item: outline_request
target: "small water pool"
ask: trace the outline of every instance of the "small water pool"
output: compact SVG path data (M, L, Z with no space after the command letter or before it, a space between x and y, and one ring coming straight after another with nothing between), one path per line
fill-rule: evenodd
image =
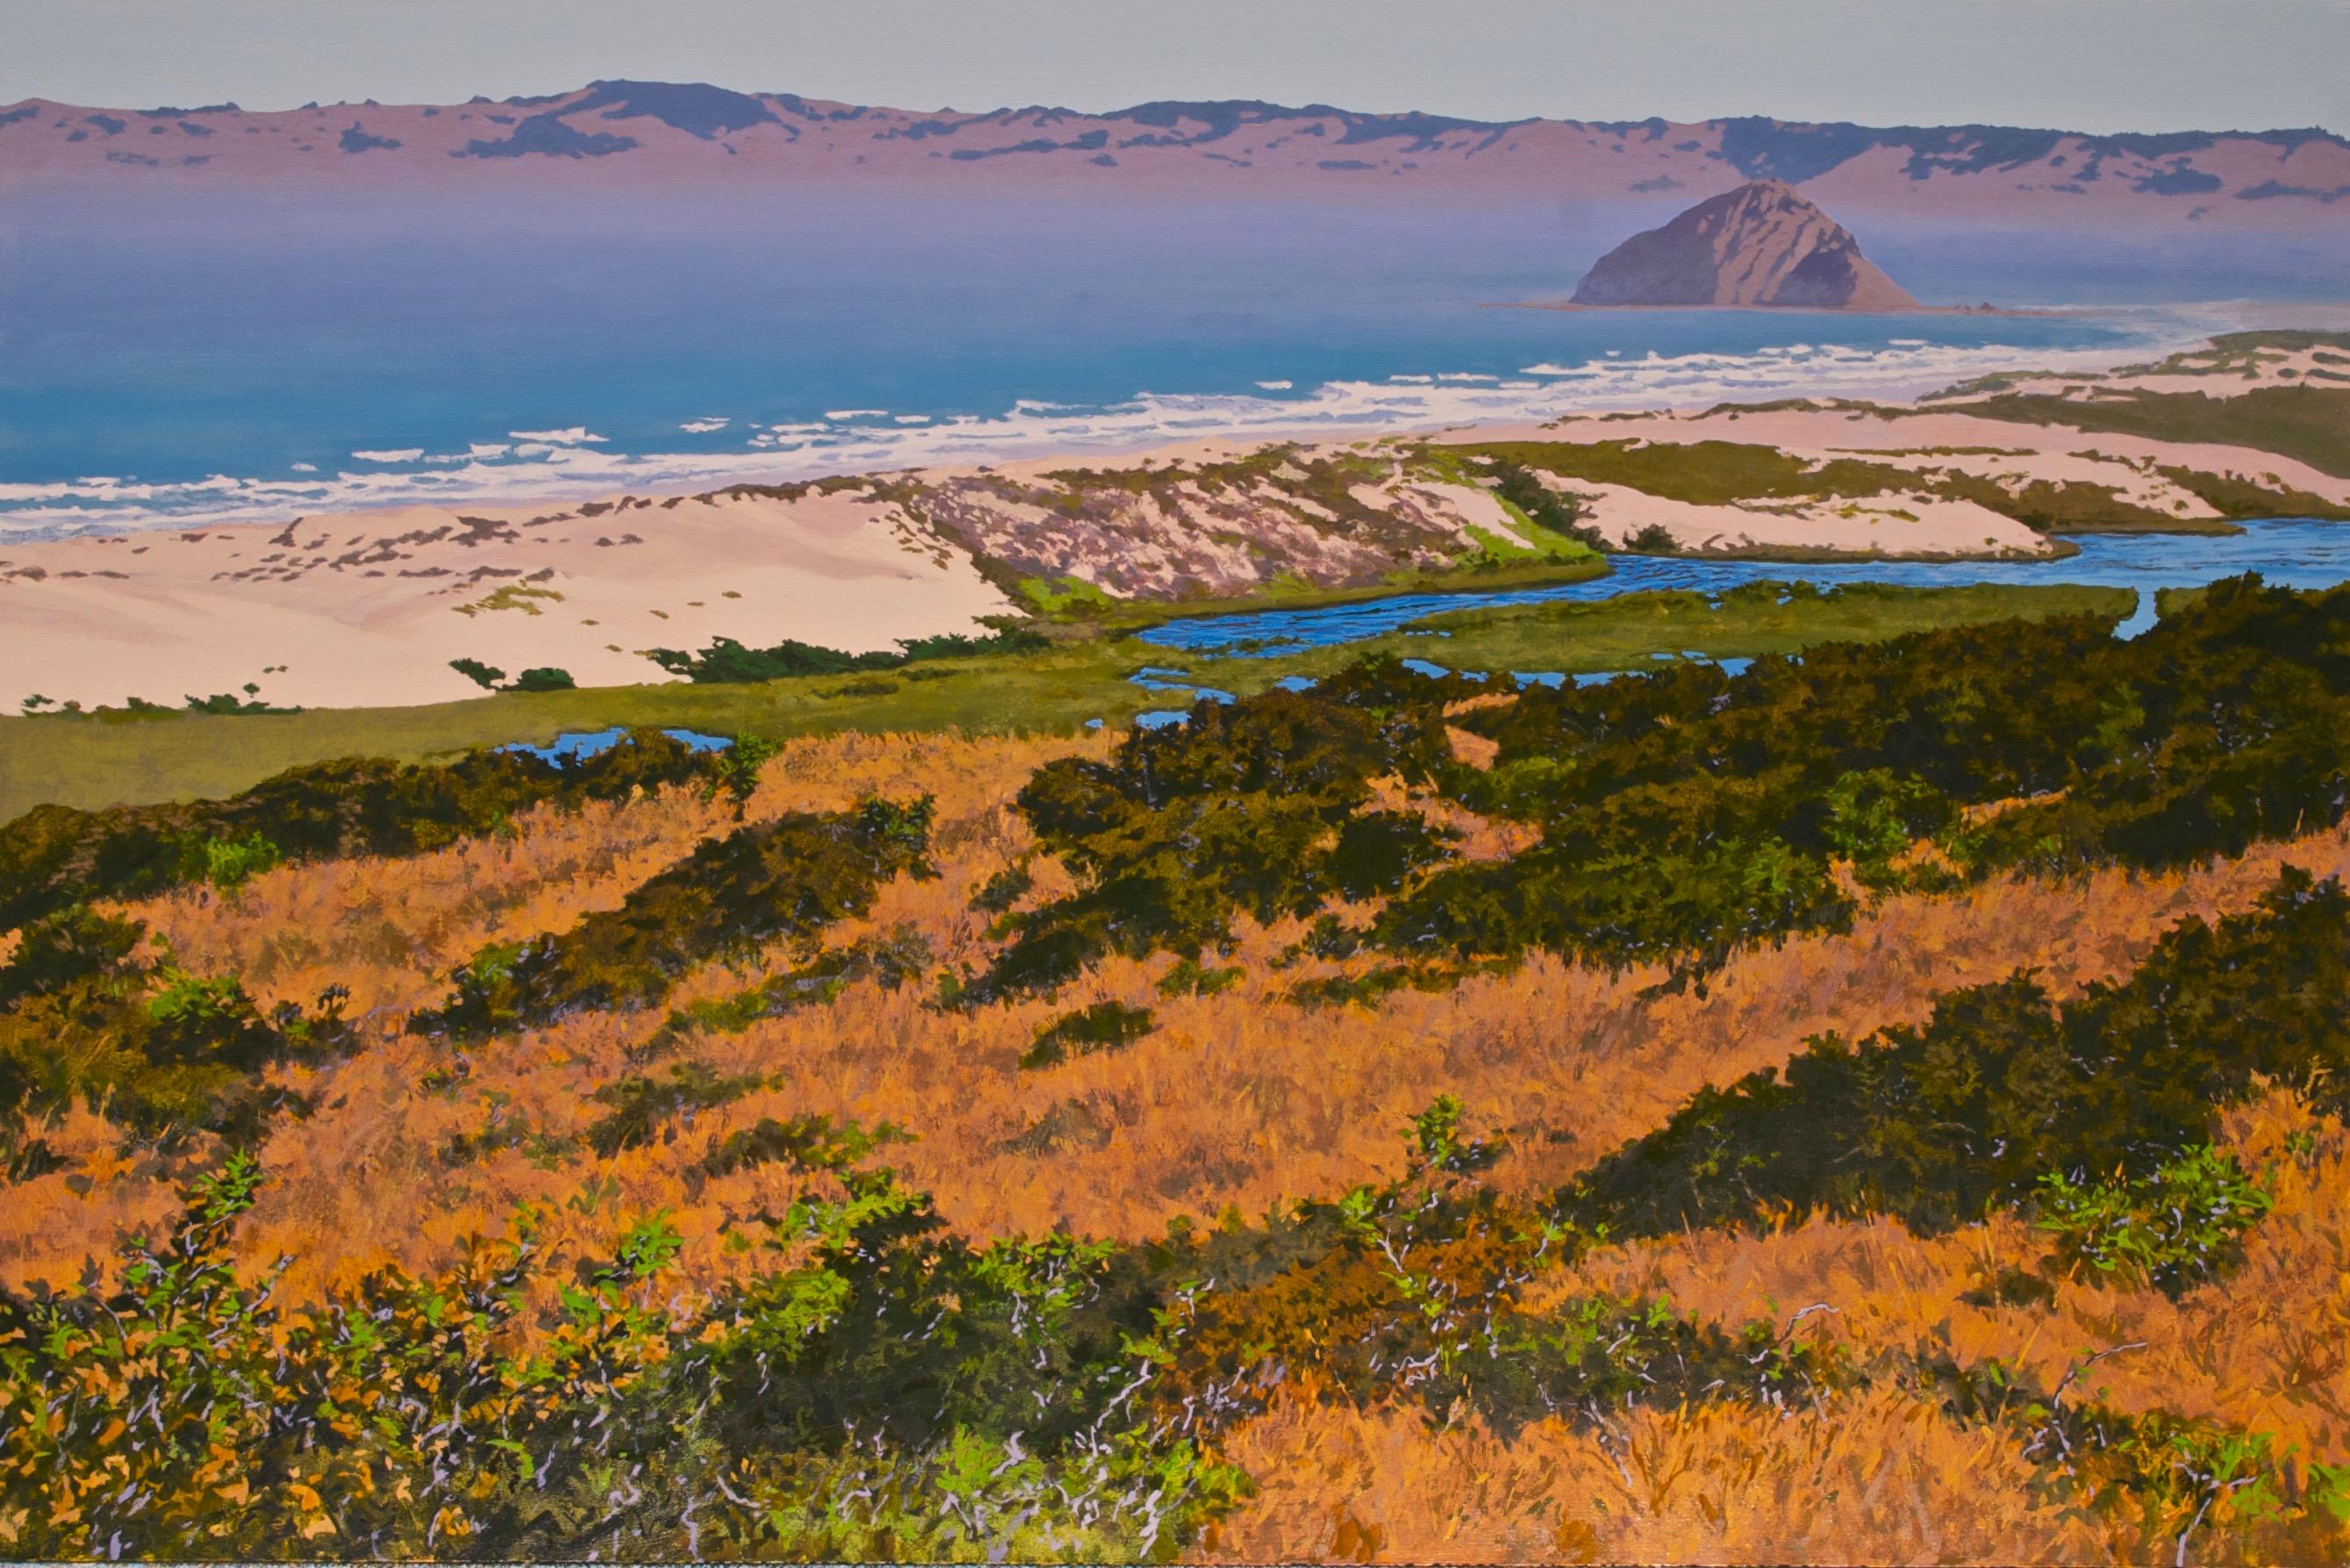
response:
M545 746L518 742L496 748L502 752L528 753L559 765L598 755L618 744L628 732L625 727L616 726L598 732L564 732ZM732 746L732 738L671 727L660 732L697 752L712 752Z

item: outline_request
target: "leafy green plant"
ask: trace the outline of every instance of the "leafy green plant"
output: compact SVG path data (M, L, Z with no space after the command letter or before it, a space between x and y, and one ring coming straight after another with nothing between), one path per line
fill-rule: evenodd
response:
M730 745L717 750L713 778L707 792L712 798L722 790L733 799L739 816L756 789L764 766L781 753L781 742L766 736L737 735Z
M283 860L277 846L257 829L240 838L219 836L187 841L182 853L191 863L199 866L198 878L224 891L234 891L254 877L275 867Z
M2149 1282L2172 1293L2214 1276L2240 1247L2241 1237L2273 1208L2272 1178L2260 1179L2245 1172L2232 1155L2202 1144L2138 1177L2087 1181L2062 1170L2043 1174L2037 1186L2037 1228L2054 1236L2059 1261L2071 1270L2118 1283Z

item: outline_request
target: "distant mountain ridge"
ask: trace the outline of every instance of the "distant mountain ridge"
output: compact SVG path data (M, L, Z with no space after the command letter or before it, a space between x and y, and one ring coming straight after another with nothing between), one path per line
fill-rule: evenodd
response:
M1782 181L1758 181L1696 204L1660 227L1636 234L1606 254L1586 273L1573 295L1575 303L1595 306L1776 307L1897 312L1920 309L1915 299L1863 255L1852 234Z
M1697 121L1479 120L1417 112L1366 113L1318 103L1292 107L1253 100L1155 101L1097 116L1043 105L973 113L879 108L691 84L605 79L566 93L445 105L340 104L260 113L221 103L194 109L101 109L32 99L0 109L0 187L166 181L450 184L493 168L551 183L920 181L1079 193L1139 189L1350 199L1431 191L1478 198L1679 205L1753 180L1780 180L1845 213L1972 217L1988 211L2059 226L2131 220L2269 226L2350 222L2350 140L2323 129L2107 134L1997 126L1877 127L1743 117Z

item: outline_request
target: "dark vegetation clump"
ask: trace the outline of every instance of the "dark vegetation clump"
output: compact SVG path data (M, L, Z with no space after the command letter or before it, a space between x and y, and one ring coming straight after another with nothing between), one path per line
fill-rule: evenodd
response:
M1013 939L986 976L962 994L969 1002L1053 990L1111 952L1139 957L1162 948L1196 961L1207 947L1226 942L1236 912L1264 921L1316 911L1326 898L1389 892L1442 852L1433 830L1383 812L1365 813L1374 776L1391 774L1423 782L1450 763L1441 705L1472 683L1429 679L1384 656L1357 663L1307 693L1275 691L1231 705L1199 703L1184 725L1135 732L1110 761L1062 760L1037 770L1016 802L1045 851L1057 855L1087 883L1078 893L1005 919Z
M188 711L216 716L244 716L295 713L302 711L297 707L276 706L261 700L257 684L249 682L244 686L242 697L233 693L218 693L201 699L190 694L184 699L184 706Z
M656 730L641 729L593 756L556 762L525 752L479 749L444 765L401 763L384 759L346 759L296 766L230 798L87 811L55 805L39 806L0 828L0 931L71 905L99 898L140 898L198 880L229 887L276 861L418 854L506 827L514 815L542 802L567 807L688 783L712 784L726 773L724 753L696 751Z
M2350 894L2289 868L2254 910L2210 926L2192 918L2168 934L2130 979L2056 1004L2028 973L1943 995L1925 1025L1887 1029L1856 1044L1833 1034L1815 1039L1786 1065L1700 1092L1660 1128L1601 1161L1561 1202L1578 1226L1627 1237L1755 1222L1785 1211L1894 1215L1916 1230L1936 1230L1980 1219L1988 1208L2037 1199L2076 1260L2104 1270L2136 1258L2154 1281L2169 1285L2205 1275L2230 1215L2265 1210L2227 1169L2208 1163L2220 1110L2267 1082L2309 1085L2318 1108L2341 1113L2350 1092ZM2179 1211L2168 1221L2154 1217L2166 1199Z
M907 805L869 798L849 811L827 815L794 813L711 839L632 891L619 909L592 913L567 931L486 946L451 975L455 992L442 1007L412 1015L411 1032L470 1037L543 1024L578 1010L636 1010L658 1003L688 971L710 960L746 961L775 940L812 941L837 920L867 913L879 887L899 873L927 876L931 802L926 797Z
M137 1136L171 1148L199 1131L243 1141L255 1139L280 1108L307 1115L309 1104L299 1093L265 1080L270 1069L295 1062L325 1062L354 1047L356 1036L341 1016L346 992L330 987L310 1010L287 1002L265 1011L248 996L234 975L200 976L151 951L142 925L76 906L27 925L0 975L0 1151L14 1158L26 1118L51 1119L78 1103L105 1111Z
M1833 874L1839 864L1876 892L2010 867L2067 873L2100 864L2177 866L2341 820L2350 781L2350 658L2335 650L2350 624L2350 592L2297 595L2244 579L2224 584L2137 640L2117 642L2096 619L1992 623L1760 659L1741 677L1693 663L1596 687L1530 691L1510 706L1461 720L1500 743L1492 770L1445 775L1465 806L1540 827L1542 842L1503 863L1443 867L1386 909L1374 937L1393 951L1505 955L1537 947L1607 963L1667 962L1699 973L1741 946L1801 930L1844 929L1856 908ZM2022 801L1977 826L1968 808Z
M557 667L536 667L524 670L509 681L504 670L467 657L450 660L450 667L488 691L499 692L537 692L576 690L576 681L568 672Z
M1058 1017L1039 1028L1029 1049L1018 1059L1021 1068L1035 1069L1056 1065L1070 1057L1121 1049L1145 1037L1156 1025L1152 1009L1130 1007L1114 1001L1105 1001Z
M758 682L791 677L833 675L894 670L920 661L969 658L985 654L1030 651L1048 646L1048 639L1035 632L1012 627L983 637L951 632L899 642L899 650L855 654L787 639L765 649L751 649L730 638L719 637L702 653L663 649L646 649L646 655L666 670L697 683Z
M764 1086L766 1080L760 1075L719 1075L701 1062L674 1064L664 1076L631 1075L599 1087L591 1097L608 1109L586 1130L585 1141L598 1157L607 1158L625 1148L648 1143L676 1117L690 1121L693 1113L727 1104Z
M1459 677L1424 678L1386 657L1361 661L1305 693L1282 691L1195 711L1184 725L1133 732L1108 762L1058 762L1037 771L1017 803L1040 842L1081 878L1077 892L1005 919L1009 943L966 1000L1051 991L1104 956L1168 950L1191 960L1228 939L1232 916L1315 918L1332 898L1384 901L1360 944L1422 970L1546 950L1613 967L1664 964L1675 983L1700 981L1741 947L1849 926L1864 896L1947 887L1999 868L2064 875L2099 865L2173 867L2340 822L2350 800L2350 589L2298 594L2245 578L2221 583L2130 642L2094 617L1968 626L1761 659L1738 677L1695 661L1601 685L1536 690L1457 721L1499 744L1489 772L1454 763L1443 737L1445 704L1486 689ZM1443 832L1371 805L1371 780L1386 774L1433 788L1472 812L1536 827L1538 842L1501 861L1458 861ZM1795 597L1810 589L1757 583L1731 593Z
M868 1130L852 1122L837 1125L823 1114L807 1114L783 1119L764 1117L753 1127L730 1134L702 1163L703 1174L715 1177L765 1164L782 1163L806 1169L836 1170L865 1161L873 1152L892 1144L912 1141L910 1132L886 1121Z
M847 986L868 979L892 992L928 971L936 961L927 939L910 925L901 925L884 935L819 955L744 991L696 1002L673 1011L645 1049L654 1054L696 1032L739 1033L763 1020L808 1006L828 1004Z

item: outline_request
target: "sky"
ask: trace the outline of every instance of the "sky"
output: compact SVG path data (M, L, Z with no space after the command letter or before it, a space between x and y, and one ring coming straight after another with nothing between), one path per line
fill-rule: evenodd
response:
M335 101L436 102L565 90L602 77L691 81L904 108L981 109L1040 102L1097 111L1156 99L1238 98L1481 118L1697 119L1743 114L1882 124L1995 123L2102 131L2321 127L2350 135L2349 0L0 0L0 103L34 96L108 108L234 102L254 109Z

